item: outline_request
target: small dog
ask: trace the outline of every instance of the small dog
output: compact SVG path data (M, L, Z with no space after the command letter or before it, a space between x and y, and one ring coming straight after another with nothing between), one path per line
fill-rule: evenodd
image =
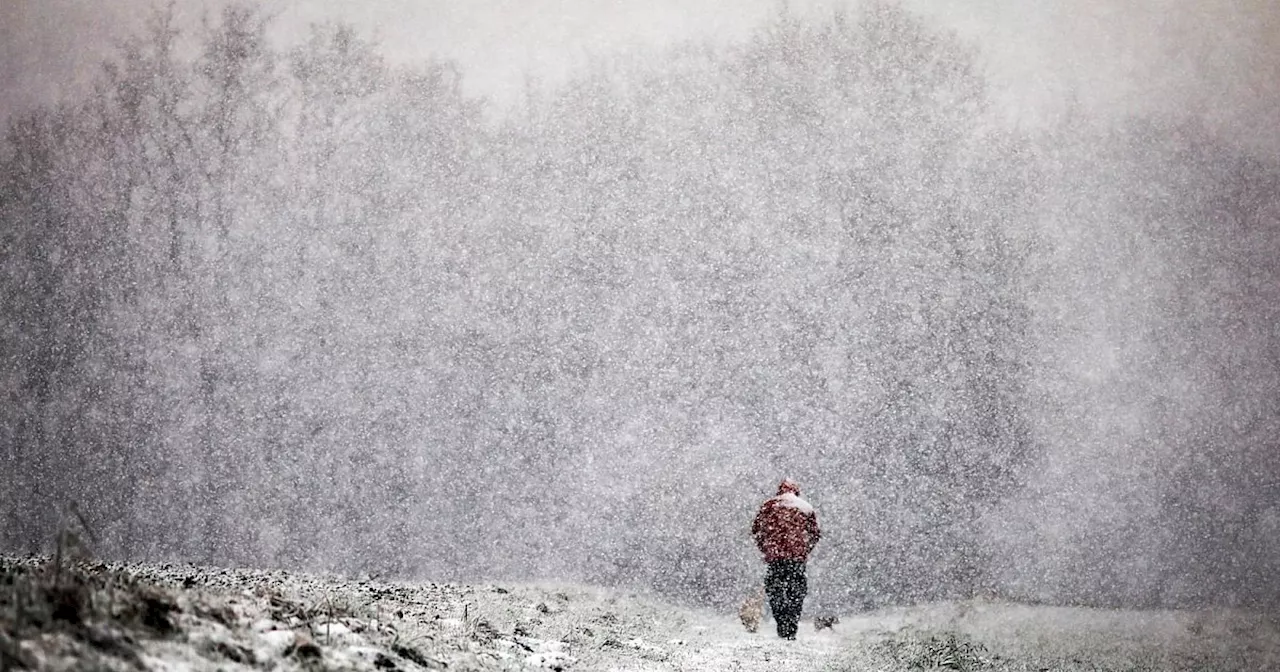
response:
M839 623L839 616L832 614L821 614L814 617L814 623L815 631L820 631L825 628L828 629L833 629L834 625Z
M740 607L738 613L741 621L748 632L753 633L757 632L763 615L763 609L765 592L762 586L758 591L747 597Z

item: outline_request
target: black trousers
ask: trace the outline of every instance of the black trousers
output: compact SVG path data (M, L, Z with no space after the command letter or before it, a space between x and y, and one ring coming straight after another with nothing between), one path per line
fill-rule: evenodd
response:
M768 563L765 581L765 587L771 609L776 623L778 636L787 639L795 639L807 589L806 567L804 561L794 560L781 560Z

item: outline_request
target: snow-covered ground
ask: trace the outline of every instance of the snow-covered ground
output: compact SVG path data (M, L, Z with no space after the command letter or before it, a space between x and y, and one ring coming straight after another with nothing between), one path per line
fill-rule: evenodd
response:
M746 633L733 614L675 607L645 595L566 585L457 585L347 578L275 571L209 568L184 565L84 565L55 574L47 560L0 558L0 669L93 670L510 670L533 669L647 671L706 670L900 670L923 669L1014 670L1280 670L1280 618L1238 612L1123 611L1044 607L981 601L924 605L844 616L834 629L816 632L806 619L796 642L778 640L765 622L758 634Z

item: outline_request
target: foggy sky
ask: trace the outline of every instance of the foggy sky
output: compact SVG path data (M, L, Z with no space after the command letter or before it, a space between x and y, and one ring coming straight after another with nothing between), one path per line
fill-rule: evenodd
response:
M1190 112L1254 150L1280 151L1280 4L1261 0L1190 3L1173 0L1110 1L908 0L903 4L939 20L979 46L992 83L996 108L1009 122L1034 124L1055 118L1071 95L1091 111L1122 115L1158 111ZM270 4L278 12L277 39L296 42L312 22L341 19L376 37L384 53L395 61L412 62L437 54L460 63L468 90L502 102L517 99L527 74L555 82L591 55L698 38L739 39L780 6L775 0L691 1L685 0L493 0L446 1L376 0L354 3L331 0L290 0ZM0 120L40 102L72 98L90 82L114 42L139 30L152 0L91 3L80 0L4 0L0 12ZM221 0L178 0L179 20L194 27L205 10L223 4ZM791 0L790 10L828 12L853 0Z

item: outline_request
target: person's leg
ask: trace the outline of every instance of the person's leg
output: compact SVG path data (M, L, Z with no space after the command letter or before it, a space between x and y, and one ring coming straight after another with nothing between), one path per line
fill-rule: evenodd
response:
M806 568L804 562L800 562L795 565L792 587L793 619L792 636L794 637L802 615L804 601L807 595L807 583Z
M769 608L773 615L779 636L783 635L786 593L785 575L779 562L769 563L765 581L766 594L768 598Z
M792 561L786 564L784 572L784 595L781 600L785 615L785 621L780 615L779 620L779 635L788 639L794 639L797 633L803 600L807 588L804 573L803 563Z
M779 609L775 611L776 632L780 638L787 639L794 638L796 627L788 596L784 594L780 600Z

